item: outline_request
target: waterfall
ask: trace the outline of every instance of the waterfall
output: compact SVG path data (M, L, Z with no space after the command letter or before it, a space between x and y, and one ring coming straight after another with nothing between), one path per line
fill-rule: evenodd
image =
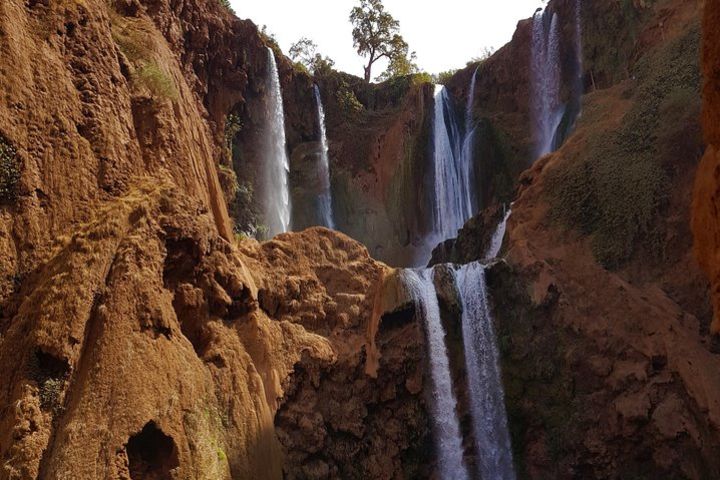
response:
M320 212L319 218L320 218L324 227L335 229L334 225L332 209L332 202L329 163L329 150L325 122L325 115L319 88L316 84L314 87L314 95L316 103L321 146L321 162L319 174L320 178L320 182L323 189L319 196L318 200Z
M265 142L262 163L264 170L264 193L263 197L264 219L270 237L289 230L290 221L289 170L289 163L286 146L283 101L276 61L272 49L267 48L268 72L267 82L268 108L265 129Z
M484 266L477 262L463 266L457 273L457 282L463 304L462 327L473 430L475 435L478 473L481 479L504 480L514 480L515 476L510 439L505 408L503 387L501 380L498 349L487 297Z
M451 375L448 354L445 342L445 333L440 317L440 310L437 295L433 281L433 269L419 271L403 270L404 282L413 296L417 307L424 320L428 346L433 398L431 405L431 415L438 458L440 479L464 480L469 477L463 461L462 439L456 409L457 403L452 386Z
M462 135L456 121L456 117L450 97L445 87L436 84L434 99L434 114L432 135L433 145L433 189L432 208L433 230L427 241L433 246L440 241L455 237L458 231L473 214L472 161L471 155L466 154L466 140Z
M454 120L454 114L447 91L444 86L436 85L434 101L433 141L434 191L435 195L433 213L435 241L454 237L464 221L463 201L465 197L460 176L460 172L456 160L458 156L458 141L459 133Z
M464 137L460 163L464 179L467 183L465 190L466 196L465 201L469 208L469 217L464 219L463 223L469 219L475 212L477 208L477 194L474 187L475 183L474 166L474 146L476 126L474 120L473 110L477 75L479 68L476 68L471 78L467 97L465 116L465 133Z
M506 231L507 223L512 212L512 208L508 208L505 212L502 220L501 220L491 238L490 244L485 256L485 260L488 261L496 258L501 250Z
M552 16L548 10L536 12L533 18L531 68L531 111L536 138L535 159L551 152L557 148L557 131L564 114L565 107L560 100L561 65L560 64L560 35L559 18L556 12Z

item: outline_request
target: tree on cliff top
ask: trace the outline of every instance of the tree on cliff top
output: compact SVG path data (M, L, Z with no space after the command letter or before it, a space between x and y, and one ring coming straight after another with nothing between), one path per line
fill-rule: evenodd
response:
M359 55L368 57L368 63L364 68L366 81L370 82L373 63L383 58L387 58L392 66L394 64L412 69L412 56L408 58L408 45L399 33L399 22L393 18L391 14L385 11L382 0L360 0L360 4L352 9L350 16L350 21L353 26L353 33L354 45Z
M325 73L332 69L334 65L334 61L328 57L324 56L317 52L317 45L310 39L306 37L302 37L289 48L289 55L295 64L301 67L315 75L319 73Z

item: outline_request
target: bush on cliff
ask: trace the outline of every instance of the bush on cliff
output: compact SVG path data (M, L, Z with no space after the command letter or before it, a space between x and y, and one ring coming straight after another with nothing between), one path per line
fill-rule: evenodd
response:
M592 248L597 260L607 268L619 268L640 249L659 258L664 257L665 213L671 191L672 177L678 174L677 166L692 161L698 153L699 135L694 139L691 131L684 142L678 142L675 134L679 118L698 123L693 114L699 107L700 78L698 62L699 30L693 29L661 50L640 60L634 68L634 80L628 90L632 103L616 131L594 127L589 129L588 141L576 158L570 158L549 174L548 180L552 217L592 237Z

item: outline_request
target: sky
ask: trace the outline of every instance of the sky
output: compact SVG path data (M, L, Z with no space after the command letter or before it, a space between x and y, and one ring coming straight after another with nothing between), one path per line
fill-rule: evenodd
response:
M416 51L419 68L429 73L435 73L464 67L469 60L482 54L486 48L498 49L510 40L519 20L530 17L541 4L541 0L443 0L431 3L414 0L384 0L385 9L400 22L400 32L408 43L411 51ZM318 45L318 51L334 60L336 69L360 76L363 72L363 58L359 57L353 47L352 28L348 20L350 11L358 0L230 0L235 12L241 18L248 18L259 26L266 25L269 33L274 35L283 51L287 53L291 44L303 37L308 37ZM373 70L373 78L382 72L383 65Z

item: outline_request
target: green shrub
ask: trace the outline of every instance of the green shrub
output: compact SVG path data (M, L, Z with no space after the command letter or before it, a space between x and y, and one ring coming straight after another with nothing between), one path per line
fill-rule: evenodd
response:
M346 115L351 116L356 115L364 110L364 106L358 99L354 92L350 88L346 81L342 80L339 85L336 94L336 98L341 109Z
M235 137L243 128L243 124L241 119L239 115L231 113L227 115L225 124L224 133L225 140L226 144L226 148L231 152L232 150L233 144Z
M697 55L699 44L699 31L694 29L653 56L643 58L637 65L635 74L638 85L630 110L626 113L618 130L591 133L583 150L574 158L570 158L549 174L547 191L550 196L550 213L553 218L592 237L592 249L597 260L607 268L619 268L640 248L659 258L664 256L665 223L663 214L669 202L671 180L683 158L692 156L698 147L690 139L684 144L677 141L676 134L683 126L678 124L678 118L698 123L695 113L699 107L700 76ZM666 147L671 144L679 145L677 152Z
M4 137L0 136L0 204L13 204L17 198L17 189L20 178L20 164L16 149L7 141Z
M134 74L134 79L138 84L143 86L148 89L153 96L175 100L179 95L175 84L171 77L161 69L159 65L154 62L150 62L139 67Z
M233 14L235 14L235 12L231 5L230 0L218 0L221 6L225 7L227 9Z

